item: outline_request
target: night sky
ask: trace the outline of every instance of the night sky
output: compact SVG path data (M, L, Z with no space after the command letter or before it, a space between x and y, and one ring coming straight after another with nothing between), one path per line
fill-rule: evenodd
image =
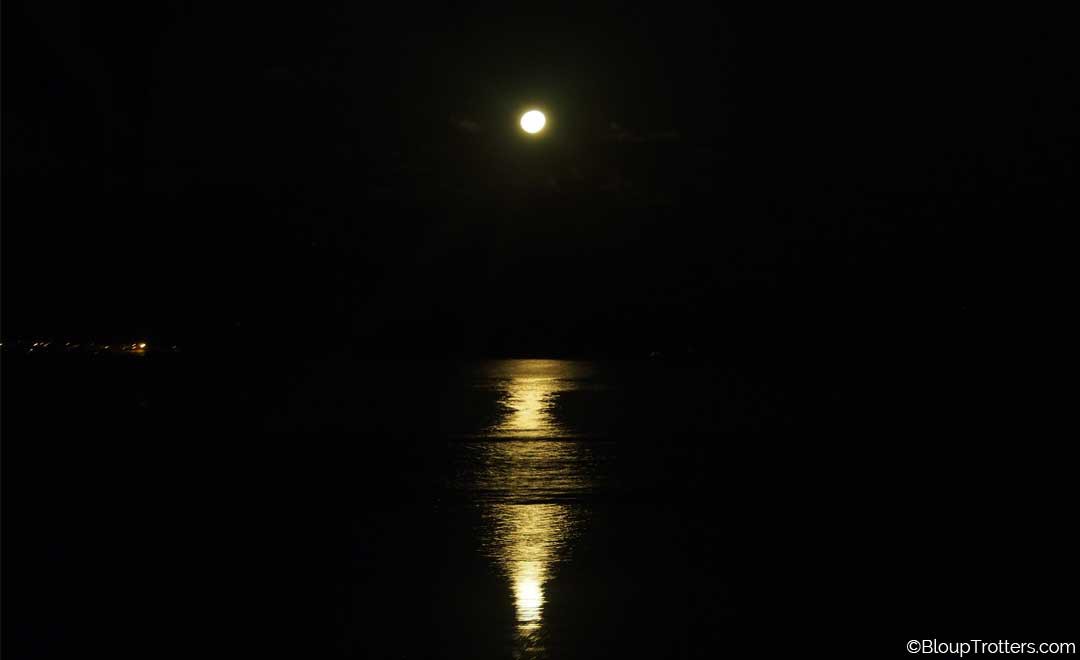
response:
M316 352L348 346L361 352L510 355L646 354L654 350L703 350L754 337L846 340L854 326L909 333L912 327L977 325L1001 312L1018 276L1006 265L1022 256L1012 238L1030 218L1063 223L1075 209L1076 67L1061 21L1052 16L904 11L742 14L723 8L660 7L646 14L612 4L573 8L368 6L356 3L232 10L217 4L160 3L131 11L71 1L5 4L3 96L3 288L5 337L137 338L202 347L228 345ZM515 125L523 109L543 107L551 124L541 137L529 140Z

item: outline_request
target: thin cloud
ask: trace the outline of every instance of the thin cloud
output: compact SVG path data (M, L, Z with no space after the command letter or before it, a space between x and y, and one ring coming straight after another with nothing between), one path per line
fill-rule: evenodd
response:
M482 132L482 126L477 122L467 118L451 118L451 123L454 127L463 132L473 134Z

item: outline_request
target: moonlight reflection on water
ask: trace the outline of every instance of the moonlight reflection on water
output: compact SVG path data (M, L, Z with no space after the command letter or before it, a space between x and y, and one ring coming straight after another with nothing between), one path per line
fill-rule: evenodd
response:
M481 386L499 391L503 414L483 435L492 438L519 438L552 439L574 435L555 416L555 407L560 393L595 387L593 369L588 363L562 360L507 360L490 363L485 367Z
M470 444L475 470L472 487L485 495L484 550L508 579L515 612L515 657L543 655L545 584L554 577L559 563L568 559L569 544L584 520L582 505L575 499L593 489L588 448L583 443L548 439L566 436L552 414L557 393L576 388L587 374L582 364L559 361L529 360L491 364L486 386L501 389L504 414L488 432L489 441Z
M542 504L493 504L489 510L489 524L492 532L491 553L510 582L514 603L517 638L527 646L533 645L540 634L545 600L544 589L557 563L565 558L566 543L573 534L577 522L569 505L546 503Z

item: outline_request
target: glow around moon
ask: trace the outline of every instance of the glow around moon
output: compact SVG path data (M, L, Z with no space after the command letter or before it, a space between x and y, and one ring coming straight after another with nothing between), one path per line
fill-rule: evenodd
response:
M546 123L546 118L544 114L538 110L530 110L522 115L520 121L521 128L526 132L531 134L535 134L542 130Z

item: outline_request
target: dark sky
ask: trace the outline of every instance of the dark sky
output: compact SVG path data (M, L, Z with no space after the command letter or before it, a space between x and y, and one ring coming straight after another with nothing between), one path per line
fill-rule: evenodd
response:
M457 353L589 353L715 342L717 334L775 332L817 319L826 335L853 318L882 317L898 324L973 312L1013 280L989 253L1026 217L1064 218L1076 203L1070 188L1077 142L1076 65L1059 17L914 10L746 15L723 8L662 7L643 14L613 4L531 11L516 4L430 10L403 4L374 9L359 2L230 10L220 4L161 3L135 10L59 1L5 4L3 26L3 331L6 336L142 336L197 345L241 340L257 346L309 343ZM513 122L531 104L547 109L551 128L540 140L525 140Z

